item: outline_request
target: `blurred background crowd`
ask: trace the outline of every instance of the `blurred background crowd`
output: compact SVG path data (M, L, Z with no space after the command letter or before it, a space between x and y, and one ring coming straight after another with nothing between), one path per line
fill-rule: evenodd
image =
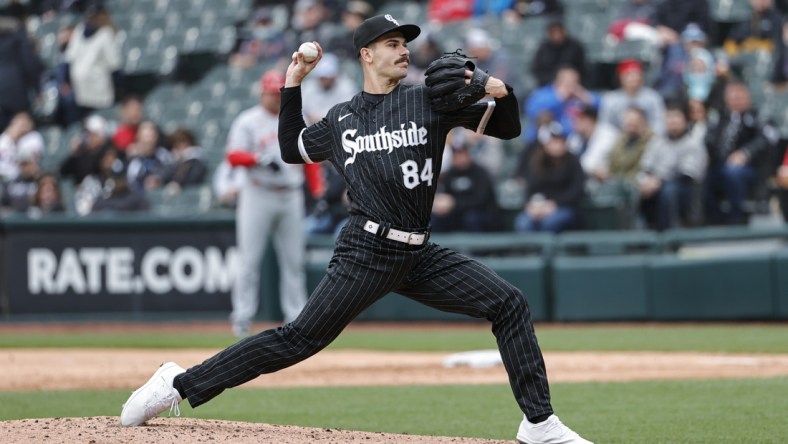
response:
M352 43L353 30L366 18L381 12L423 27L422 35L411 44L409 83L421 83L426 66L441 54L462 48L481 68L512 85L522 107L523 135L518 140L502 141L459 129L450 133L433 211L434 231L560 231L591 229L648 229L745 224L788 217L788 0L468 0L396 1L299 0L294 2L251 0L0 0L0 212L34 217L139 211L168 217L233 211L246 170L227 161L231 129L242 111L271 103L262 75L272 70L283 72L301 42L316 40L324 47L324 58L303 86L305 120L319 121L331 107L361 90L361 78ZM332 234L346 216L344 188L340 177L328 163L308 173L304 187L307 233Z

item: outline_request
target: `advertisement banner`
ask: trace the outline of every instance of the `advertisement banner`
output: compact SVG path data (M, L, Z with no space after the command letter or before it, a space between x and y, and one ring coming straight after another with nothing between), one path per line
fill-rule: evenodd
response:
M22 230L7 234L4 244L6 308L10 314L67 313L213 312L230 310L230 295L238 260L233 227L196 227L163 225L158 228L134 228L122 227L61 231L48 226L46 230Z

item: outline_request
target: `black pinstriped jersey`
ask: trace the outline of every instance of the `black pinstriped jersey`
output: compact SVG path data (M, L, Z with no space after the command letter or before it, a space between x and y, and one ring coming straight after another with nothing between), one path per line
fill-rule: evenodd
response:
M485 134L507 139L518 136L520 132L519 106L511 90L507 97L490 102L481 102L457 112L442 114L432 111L425 86L400 85L388 94L359 93L349 101L334 106L322 120L306 128L301 115L300 87L283 88L279 134L283 160L294 163L309 163L329 160L346 180L351 205L350 212L367 217L376 222L388 222L395 228L417 230L428 227L447 134L452 128L460 126L477 131L488 108L494 108L486 125Z

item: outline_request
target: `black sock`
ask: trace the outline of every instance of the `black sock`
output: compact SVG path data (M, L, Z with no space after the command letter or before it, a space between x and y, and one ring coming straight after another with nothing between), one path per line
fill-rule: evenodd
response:
M181 398L185 400L187 398L181 383L180 378L181 375L177 375L174 379L173 382L173 386L177 391L181 397Z
M532 417L528 417L528 421L534 424L537 424L543 422L549 418L552 414L553 413L547 413L545 414L544 414Z

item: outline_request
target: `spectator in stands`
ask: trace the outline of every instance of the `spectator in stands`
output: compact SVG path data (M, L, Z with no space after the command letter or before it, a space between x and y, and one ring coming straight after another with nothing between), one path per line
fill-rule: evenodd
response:
M42 66L28 38L24 25L14 18L0 15L0 131L4 130L16 113L23 111L29 111L31 107L29 97L38 91L40 77L42 70Z
M777 47L773 70L770 80L773 85L780 89L786 89L788 86L788 20L785 20L782 27L782 37Z
M31 6L26 3L28 2L23 3L18 0L9 0L5 5L0 8L0 15L11 17L17 20L22 23L26 22L29 16L33 12Z
M618 5L612 19L607 31L606 41L611 44L617 44L621 41L645 41L655 46L661 45L661 39L659 33L654 26L656 11L656 0L630 0L625 3Z
M728 56L722 51L715 52L715 78L708 96L705 102L707 112L709 119L716 119L725 111L725 91L728 83L734 80L734 75L730 65Z
M436 232L448 232L455 231L478 232L490 231L496 219L497 202L492 178L484 168L475 163L465 143L455 138L451 145L451 165L448 170L442 173L438 181L432 213L432 229Z
M202 184L207 173L206 163L202 159L202 150L192 132L183 128L178 128L169 135L169 145L171 149L172 161L163 165L160 169L147 178L145 182L146 189L153 189L163 187L171 195L178 194L182 188Z
M111 170L111 181L108 181L108 188L100 198L93 205L92 212L129 212L146 211L151 207L143 189L137 189L129 185L128 173L123 162L113 162Z
M666 107L666 137L657 139L649 145L640 162L640 171L637 178L640 195L640 208L648 227L660 231L677 226L680 220L689 226L699 226L702 216L702 189L708 163L708 156L702 139L695 138L689 130L686 111L680 104L672 103Z
M555 120L559 122L565 130L572 131L574 126L574 118L579 108L583 105L596 107L600 105L600 97L586 90L580 83L579 73L572 67L561 67L556 74L554 81L550 84L533 91L526 101L524 107L527 124L524 134L525 143L532 143L537 138L537 128L535 124L538 115L548 110Z
M156 181L155 176L161 173L166 166L172 164L172 154L161 144L161 134L155 122L148 120L140 124L135 141L129 146L126 152L127 159L128 187L137 190L152 188Z
M497 177L505 167L506 155L502 141L498 139L483 135L473 131L461 128L458 128L451 132L450 141L455 144L462 144L470 154L474 162L482 167L493 177ZM448 166L451 162L451 155L454 150L448 149L444 151L443 164ZM447 144L450 148L451 143Z
M465 35L465 49L470 57L474 57L476 65L493 76L503 80L517 91L521 90L521 83L517 75L517 71L512 67L509 53L504 49L500 47L499 43L490 37L488 32L480 28L470 28Z
M269 63L277 60L284 55L286 47L284 33L281 25L274 20L273 11L273 6L261 6L256 9L252 15L252 19L248 25L249 29L241 30L228 60L229 65L246 69L261 63Z
M48 214L65 212L65 207L59 183L56 175L49 173L44 173L39 176L37 183L36 190L32 197L31 204L27 212L28 216L36 218Z
M563 22L559 17L550 21L546 29L546 37L541 43L535 55L531 65L531 70L537 81L539 87L543 87L554 80L559 69L563 67L573 67L580 77L580 83L583 83L583 79L586 69L585 50L583 44L569 34L565 28Z
M542 129L545 128L549 129L549 124L555 122L556 120L552 112L548 110L545 110L536 115L534 125L537 129L536 131L537 135L534 140L525 144L523 150L519 153L517 166L513 175L516 180L525 186L527 173L529 166L531 156L536 150L539 145L547 141L546 136L549 135L549 131Z
M711 16L708 0L662 0L657 3L654 18L654 24L661 37L662 45L667 48L676 45L680 48L680 34L689 24L694 23L708 36L714 36L714 23ZM670 57L669 53L666 57Z
M330 41L331 37L336 33L329 19L329 12L324 4L323 0L297 0L294 6L294 10L286 43L286 48L297 48L303 42L313 41L324 42Z
M752 12L750 18L734 26L729 33L724 43L725 51L732 57L744 52L764 51L772 54L782 41L782 30L783 20L782 15L774 5L774 0L750 0Z
M601 101L599 116L600 121L609 123L617 127L622 128L624 114L627 109L634 106L640 109L648 119L649 127L658 135L664 134L664 102L661 96L654 90L644 85L644 70L640 61L632 59L625 59L618 64L617 71L621 88L605 93Z
M443 55L444 50L437 33L424 30L415 40L410 43L410 64L407 77L403 81L409 84L423 84L424 82L426 69L432 61Z
M622 131L610 152L605 165L591 172L593 180L588 182L588 190L591 200L595 202L602 202L613 205L619 209L620 226L624 228L633 228L635 221L639 199L639 191L636 179L637 175L640 170L640 162L643 155L659 137L651 130L644 111L636 107L630 107L624 113Z
M66 51L76 25L68 23L60 27L57 32L56 39L57 53L53 68L46 72L42 79L40 100L36 107L36 113L39 120L63 126L67 126L72 121L78 121L77 117L66 115L71 110L67 108L67 100L73 101L73 95L68 84L68 65L66 59Z
M630 21L634 21L646 24L650 24L654 22L656 11L655 0L628 0L621 5L617 5L616 10L613 14L613 23L623 20Z
M558 16L564 14L564 6L562 0L514 0L510 11L504 12L504 17L511 20L518 20L523 18L546 15Z
M636 176L639 171L639 164L644 153L657 141L658 137L650 127L644 111L636 107L630 107L624 113L622 131L611 150L608 156L607 166L593 172L594 177L605 181L611 179L621 180L634 184Z
M368 2L359 0L351 0L346 3L341 19L343 28L330 40L330 43L326 47L342 60L353 60L357 58L353 43L353 35L357 27L365 20L374 14L374 9Z
M700 140L705 140L707 132L708 125L707 110L704 102L693 99L688 100L688 127L693 136Z
M464 21L470 19L473 13L474 0L429 0L427 3L427 17L429 21L440 24L459 21Z
M14 179L19 172L17 160L18 154L22 152L34 153L40 158L44 150L44 140L40 133L35 130L33 119L29 113L23 111L14 115L11 121L4 131L0 135L0 181L9 181Z
M619 135L619 131L608 123L598 121L598 110L589 104L581 107L575 119L574 130L569 136L567 142L569 151L579 159L583 168L587 175L591 175L595 171L605 168L609 154Z
M697 24L690 23L681 34L681 44L672 49L673 53L670 61L666 60L663 64L661 73L656 82L655 87L663 97L673 100L684 99L690 95L699 100L705 100L710 90L715 77L715 69L713 57L706 47L707 37Z
M2 195L0 198L0 206L4 211L23 213L27 211L31 204L33 195L35 194L39 177L41 173L39 165L39 153L34 150L26 149L17 152L16 157L19 172L17 176L8 182L4 183Z
M686 63L682 74L685 91L681 94L674 94L674 97L679 97L697 101L704 102L708 99L716 78L716 64L712 55L705 47L699 47L688 46ZM681 35L688 39L686 32Z
M705 142L708 151L710 164L707 176L706 203L706 215L710 224L743 224L747 222L744 205L752 185L761 185L754 182L758 176L759 168L764 166L773 143L768 126L762 126L752 105L748 87L744 83L732 82L727 85L725 92L725 110L720 119L709 127ZM723 211L722 201L727 201L729 207L728 211Z
M105 150L98 161L98 166L97 171L84 178L75 189L74 198L75 211L80 215L86 215L90 213L96 201L108 194L114 185L114 178L113 169L125 169L123 153L111 145L109 148Z
M125 152L130 144L135 140L138 129L143 119L144 111L143 103L139 96L133 95L129 95L122 100L119 111L120 121L112 138L113 145L118 149Z
M514 2L511 0L474 0L472 5L473 11L473 17L481 17L492 16L499 17L511 10Z
M85 12L85 20L76 26L66 51L68 87L74 95L61 97L67 118L66 124L70 124L88 114L93 110L107 108L113 105L116 91L115 84L123 63L117 38L117 31L112 21L108 10L99 3L95 3Z
M320 63L316 66L311 75L302 86L303 96L310 99L303 102L303 110L308 124L315 123L324 117L333 105L350 100L355 93L356 87L352 81L340 71L339 61L337 57L330 53L324 53Z
M545 143L538 146L530 159L526 173L527 193L525 209L516 217L514 227L516 231L544 231L557 233L577 226L580 218L579 208L584 195L585 175L578 159L568 149L565 136L566 132L557 122L549 123Z
M106 151L112 147L109 138L109 124L102 116L92 115L85 120L84 128L81 134L70 141L70 152L68 157L61 163L59 171L62 178L68 178L73 180L75 185L79 185L87 176L98 173L100 169L100 161Z

